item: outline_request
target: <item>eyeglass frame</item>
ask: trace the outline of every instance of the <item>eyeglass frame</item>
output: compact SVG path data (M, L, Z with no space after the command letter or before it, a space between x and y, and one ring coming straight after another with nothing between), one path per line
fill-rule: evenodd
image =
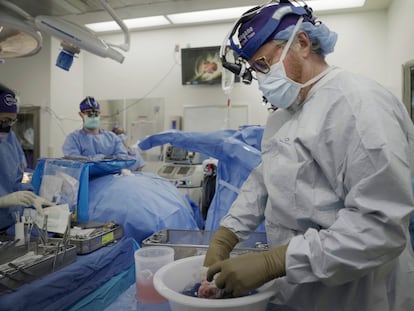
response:
M82 114L87 116L89 118L95 117L99 117L101 112L98 110L85 110L81 112Z
M267 74L270 70L274 56L268 57L264 55L257 58L252 62L247 62L249 63L249 67L252 71ZM278 48L283 48L287 45L288 41L289 40L276 40L272 42L276 42L275 48L280 49ZM264 63L261 70L260 66L256 66L257 62L261 60L263 60Z

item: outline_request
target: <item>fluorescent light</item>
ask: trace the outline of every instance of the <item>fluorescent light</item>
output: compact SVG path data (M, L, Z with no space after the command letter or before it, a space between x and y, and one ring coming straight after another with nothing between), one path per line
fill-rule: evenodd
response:
M236 7L220 9L208 10L171 14L164 16L154 16L123 20L128 29L133 29L167 25L172 24L180 24L201 23L217 21L231 20L235 20L248 10L254 6L245 6L241 7ZM307 0L306 3L315 11L335 10L360 7L364 6L366 0ZM116 31L121 29L115 21L109 21L111 22L105 22L88 24L84 25L95 32Z
M163 16L149 16L151 17L136 18L123 20L128 29L133 29L149 27L167 25L171 23ZM121 30L118 24L114 20L109 22L102 22L98 23L86 24L85 26L92 30L96 32L101 32L110 31Z
M360 7L364 6L366 0L335 0L337 1L329 0L310 0L305 2L315 11L319 11L334 10L352 8Z
M211 10L197 11L184 13L172 14L166 16L172 23L176 24L199 23L204 22L225 20L236 19L238 18L249 9L253 6L246 6L244 7L239 7L220 9Z
M131 19L124 20L124 21L126 25L129 29L140 28L155 26L158 26L170 24L171 23L167 20L165 16L154 16L150 17L147 17Z

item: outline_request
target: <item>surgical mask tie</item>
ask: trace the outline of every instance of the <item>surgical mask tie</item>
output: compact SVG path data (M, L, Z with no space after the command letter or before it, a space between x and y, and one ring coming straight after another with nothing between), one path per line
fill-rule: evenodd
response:
M273 106L280 108L287 108L293 105L298 100L301 89L306 87L314 83L327 74L331 68L328 68L310 80L303 84L294 81L287 77L284 67L282 62L279 62L271 66L268 74L258 74L257 77L259 84L259 88L262 92L264 96L271 104Z
M100 118L99 116L97 117L91 117L93 118L85 117L84 120L84 127L88 129L96 129L100 128Z
M304 18L300 18L297 23L283 51L279 61L270 67L270 71L266 74L257 72L257 76L259 87L267 101L271 103L271 105L280 108L288 108L298 100L301 89L310 85L317 81L325 75L331 69L329 68L303 84L294 81L287 77L283 61Z

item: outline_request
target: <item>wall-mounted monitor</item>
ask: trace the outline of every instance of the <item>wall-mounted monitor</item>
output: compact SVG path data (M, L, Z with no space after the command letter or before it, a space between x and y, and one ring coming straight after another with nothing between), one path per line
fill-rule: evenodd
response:
M220 84L221 82L223 68L221 62L219 53L220 49L220 46L208 46L210 47L188 48L181 49L182 78L182 85L216 84ZM236 76L236 82L240 81Z

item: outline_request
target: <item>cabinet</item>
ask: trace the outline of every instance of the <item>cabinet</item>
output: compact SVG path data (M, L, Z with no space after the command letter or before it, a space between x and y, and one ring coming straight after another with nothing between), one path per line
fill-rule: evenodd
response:
M33 169L35 168L37 160L40 156L40 106L20 106L17 116L18 121L13 127L13 131L14 131L21 145L26 158L28 168Z

